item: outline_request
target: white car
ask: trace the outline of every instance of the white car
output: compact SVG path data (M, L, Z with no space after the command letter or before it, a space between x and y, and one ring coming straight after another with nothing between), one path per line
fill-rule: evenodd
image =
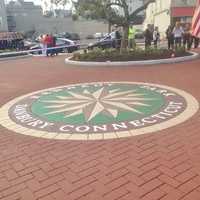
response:
M71 53L75 51L79 50L80 46L80 45L73 41L65 38L56 38L56 47L57 47L55 51L58 53L64 52L67 53ZM42 50L40 45L38 42L38 44L33 46L33 47L30 48L30 50L36 50L36 51L32 53L35 54L42 54Z

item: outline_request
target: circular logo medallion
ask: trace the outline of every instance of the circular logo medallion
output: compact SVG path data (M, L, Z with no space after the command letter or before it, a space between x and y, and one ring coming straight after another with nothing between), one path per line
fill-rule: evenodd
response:
M59 139L84 140L107 139L133 136L153 132L159 131L183 122L196 113L199 107L197 100L192 96L184 91L169 87L160 85L134 82L102 82L98 83L87 83L57 87L35 92L15 99L3 106L0 110L0 124L11 130L22 134L45 138Z

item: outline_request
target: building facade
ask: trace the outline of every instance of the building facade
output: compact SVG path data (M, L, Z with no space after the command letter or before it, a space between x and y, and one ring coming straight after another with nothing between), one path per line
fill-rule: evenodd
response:
M35 27L36 23L40 23L40 22L43 17L43 12L41 6L37 6L32 2L24 2L23 0L20 0L16 1L12 1L8 4L7 5L7 11L8 25L9 31L15 31L22 30L24 31L35 30Z
M171 13L172 23L173 25L176 21L180 21L182 23L191 23L192 19L194 13L197 0L172 0L171 5Z
M0 0L0 31L8 31L7 18L6 9L4 0Z
M43 11L41 6L36 5L32 2L27 2L23 0L19 0L17 1L12 1L7 4L7 13L8 25L9 31L26 32L36 32L36 34L53 33L72 32L78 33L83 38L90 34L93 34L97 32L108 32L108 25L102 22L96 21L91 21L81 20L73 21L70 13L64 13L59 10L58 15L54 16L44 16Z
M146 15L144 23L144 28L146 28L148 24L150 24L159 27L159 30L161 34L161 37L165 37L165 33L167 28L169 25L173 25L178 21L184 24L185 23L191 23L195 8L196 2L196 0L156 0L155 3L151 3L146 10Z

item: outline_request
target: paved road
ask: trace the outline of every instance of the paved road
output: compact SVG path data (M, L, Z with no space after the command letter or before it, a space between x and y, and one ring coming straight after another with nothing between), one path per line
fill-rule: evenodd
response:
M167 129L148 134L122 139L94 141L89 142L64 140L60 141L27 136L10 131L0 126L0 200L102 200L200 200L200 137L199 133L200 111L185 122ZM116 67L109 68L105 67L99 68L86 67L82 68L66 66L64 62L64 55L54 58L38 57L12 61L0 62L0 106L17 97L38 90L62 85L102 81L114 81L145 82L166 85L183 90L191 94L199 101L200 97L199 87L200 83L200 60L176 64L150 66Z

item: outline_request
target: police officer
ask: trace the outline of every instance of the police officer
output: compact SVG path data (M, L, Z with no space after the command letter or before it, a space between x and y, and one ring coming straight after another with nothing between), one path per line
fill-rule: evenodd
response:
M131 49L135 48L136 45L135 40L135 32L136 32L135 28L131 25L129 28L128 35L128 47Z

